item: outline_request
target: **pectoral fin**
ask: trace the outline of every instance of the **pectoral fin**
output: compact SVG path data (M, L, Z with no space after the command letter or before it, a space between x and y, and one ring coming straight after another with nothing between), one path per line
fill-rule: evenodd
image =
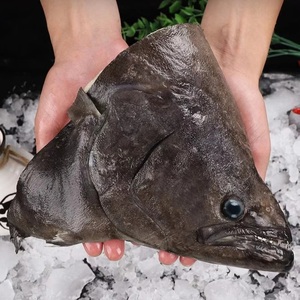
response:
M86 94L82 88L80 88L78 92L77 96L73 104L68 111L68 115L71 120L75 123L82 119L84 117L90 115L92 115L98 118L101 114L100 113L97 109L90 97Z

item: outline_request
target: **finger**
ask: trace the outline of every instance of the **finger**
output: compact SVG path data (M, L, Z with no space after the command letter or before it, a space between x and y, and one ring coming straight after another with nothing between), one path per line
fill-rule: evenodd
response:
M95 257L95 256L99 256L102 252L103 247L103 243L99 242L95 243L84 243L83 246L88 255Z
M165 251L161 250L158 255L159 255L159 260L162 264L169 265L173 264L177 259L178 257L178 255Z
M179 259L181 264L184 266L188 267L193 265L196 261L195 259L188 257L180 257L180 259Z
M125 242L121 240L111 240L104 242L104 252L108 259L114 261L120 260L124 254L125 248Z

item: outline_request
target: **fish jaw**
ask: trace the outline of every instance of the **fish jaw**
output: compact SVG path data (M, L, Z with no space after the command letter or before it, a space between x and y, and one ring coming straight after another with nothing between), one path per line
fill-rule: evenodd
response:
M227 259L226 262L228 264L266 271L283 272L287 272L292 268L294 260L294 255L291 249L292 238L289 228L275 228L271 227L257 228L250 226L248 227L241 224L230 225L226 224L219 224L200 228L197 233L197 241L209 250L208 253L214 253L214 258L217 251L223 252L222 257Z

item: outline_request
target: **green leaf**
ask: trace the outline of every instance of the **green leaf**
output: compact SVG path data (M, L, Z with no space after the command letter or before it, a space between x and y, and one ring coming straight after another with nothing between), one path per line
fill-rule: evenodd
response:
M139 28L145 28L145 25L141 19L138 19L137 23L138 23Z
M174 14L174 13L179 11L181 7L181 1L179 0L175 1L169 8L169 12L170 14Z
M159 9L162 9L168 6L172 1L173 0L163 0L159 6Z
M187 16L192 16L194 12L194 8L190 7L184 7L186 8L182 8L181 11L181 12Z
M184 17L179 14L175 14L175 19L178 24L187 23L187 21Z
M287 55L288 56L296 56L298 59L300 56L300 44L298 44L290 40L280 36L274 33L272 37L272 41L271 44L283 47L287 47L289 48L274 49L270 48L268 57L270 58L275 57Z
M149 23L150 27L152 33L153 32L159 29L159 25L158 22L151 22Z
M161 13L157 18L157 19L159 22L161 27L169 26L168 25L170 20L169 19L165 14Z
M134 36L136 32L135 28L131 27L130 27L125 31L125 35L130 38L133 37L134 37Z
M200 3L198 2L202 0L188 0L188 6L193 6L194 4L198 4Z
M148 25L149 21L144 17L141 17L141 20L145 23L143 24Z
M136 22L130 27L132 27L136 30L139 29L139 24L140 23Z
M207 0L199 0L199 1L200 8L203 12L205 8L207 3Z
M175 24L174 23L171 19L167 18L165 19L164 20L162 24L164 28L165 27Z
M135 39L140 40L142 39L148 34L144 31L140 31L138 34L137 38Z
M199 23L196 17L194 16L193 16L188 19L188 23Z
M176 24L187 23L185 22L194 23L200 22L203 15L204 10L207 0L162 0L159 6L159 10L166 8L165 13L160 12L158 16L153 20L150 21L143 17L139 18L136 22L131 25L124 23L122 30L122 34L125 38L129 38L133 37L136 39L140 39L152 32L160 28Z

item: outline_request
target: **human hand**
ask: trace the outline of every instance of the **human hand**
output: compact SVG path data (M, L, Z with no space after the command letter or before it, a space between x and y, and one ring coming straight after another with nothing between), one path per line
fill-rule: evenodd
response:
M35 123L35 128L37 147L38 151L53 138L62 128L68 122L67 111L75 99L79 88L84 87L90 81L112 60L123 50L127 48L127 45L121 36L121 28L119 14L116 1L110 0L72 1L74 0L41 0L45 15L55 57L55 63L48 73L43 88L41 95Z
M261 177L264 179L269 160L270 150L270 140L269 131L264 102L261 94L259 90L259 79L263 69L267 56L272 35L278 15L284 0L265 1L257 0L244 0L246 1L232 0L225 1L219 0L209 0L201 23L204 33L221 68L239 109L240 113L249 142L255 165Z
M226 68L223 68L223 73L233 96L237 104L246 133L250 146L251 151L257 171L263 180L265 178L266 172L268 166L271 146L270 141L270 136L264 100L258 86L257 81L253 82L242 74L237 71Z
M50 70L45 81L41 95L35 123L37 151L39 150L51 140L66 124L69 120L67 116L67 110L72 104L80 87L84 87L88 82L96 76L100 69L103 69L119 52L127 47L126 43L120 40L115 46L114 56L112 53L112 44L109 48L109 58L106 54L103 60L104 54L100 55L99 60L99 64L95 64L96 58L92 56L90 50L79 59L77 55L75 59L69 54L68 60L63 62L58 61ZM87 253L92 256L99 256L103 250L107 257L111 260L118 260L123 256L124 250L124 241L116 240L112 240L102 243L98 242L90 243L85 243L84 247ZM171 264L178 258L175 255L164 251L159 252L159 260L165 264ZM179 260L185 265L190 265L191 262L184 257Z
M241 0L231 0L227 1L219 0L209 0L201 24L207 39L222 70L239 110L249 142L255 165L261 177L264 178L268 164L270 152L270 142L269 131L265 108L263 99L258 87L258 81L267 55L271 37L280 8L282 4L282 0L271 1L251 0L239 1ZM172 263L177 259L177 255L170 255L165 252L161 251L160 258L168 262ZM192 265L195 260L188 258L180 258L181 263L185 265Z
M120 22L115 1L107 0L84 2L75 2L71 0L42 0L41 2L46 16L48 28L55 55L55 63L47 75L41 95L35 122L36 145L38 151L54 138L57 134L68 122L67 110L72 104L80 87L84 87L120 52L128 47L120 35ZM92 256L98 256L103 251L110 260L118 260L124 255L124 241L118 240L111 240L103 243L99 242L85 243L84 247L87 253ZM176 255L160 250L159 261L165 264L171 264L177 259ZM185 265L190 265L194 260L182 257L180 261Z
M84 87L112 60L123 50L127 48L127 45L121 36L120 21L116 2L111 0L91 1L86 2L69 0L43 0L41 1L45 14L49 32L55 56L55 61L46 78L41 95L35 122L35 127L36 143L38 151L48 143L66 124L69 120L67 115L67 111L74 101L80 87ZM103 248L108 258L112 260L120 259L124 252L124 241L113 240L102 243L86 243L84 246L88 254L95 256L101 253Z
M67 60L62 61L58 59L54 65L50 70L46 78L41 95L38 110L36 117L35 124L36 143L38 151L52 139L66 124L69 120L67 114L67 110L72 104L80 87L84 87L91 80L96 76L98 72L102 69L121 51L127 47L126 43L122 39L111 44L106 48L103 44L101 50L97 49L94 54L90 47L87 51L82 51L81 55L72 55L70 50ZM124 251L124 241L113 240L102 243L88 243L83 245L89 255L95 256L101 254L103 247L105 253L110 260L116 260L122 258Z

